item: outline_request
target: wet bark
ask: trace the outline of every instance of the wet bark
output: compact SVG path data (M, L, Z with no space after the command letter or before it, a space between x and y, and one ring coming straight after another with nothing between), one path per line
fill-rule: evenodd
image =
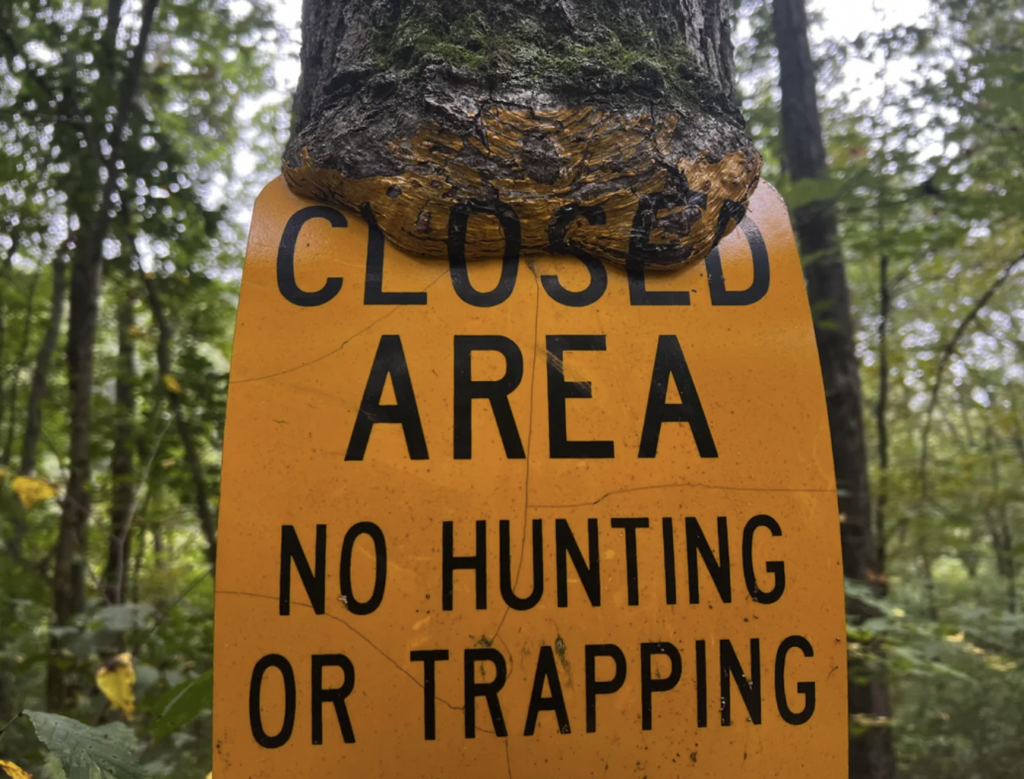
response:
M499 257L510 248L524 253L567 252L663 267L702 258L741 215L758 180L761 164L734 101L733 56L726 0L652 0L638 4L607 0L368 0L305 0L303 11L302 77L295 98L293 132L284 157L286 179L297 194L370 214L388 237L406 251L426 257Z
M859 366L854 349L854 325L833 202L818 201L794 210L793 219L803 259L809 299L815 318L815 332L825 388L841 517L842 549L845 577L859 582L875 578L875 561ZM816 92L816 77L808 39L805 0L773 0L773 28L779 56L782 103L781 113L785 168L793 181L828 178L828 167ZM887 719L892 713L885 678L877 675L864 685L855 681L867 672L851 664L849 703L851 716L877 726L853 729L850 739L850 779L888 779L895 775L894 751Z

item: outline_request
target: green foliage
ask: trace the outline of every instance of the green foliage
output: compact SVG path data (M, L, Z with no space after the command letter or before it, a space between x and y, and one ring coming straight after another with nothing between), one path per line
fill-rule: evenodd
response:
M203 711L212 708L213 700L213 684L212 671L208 671L196 678L187 680L168 691L154 705L155 719L151 727L155 741L159 742L170 734L179 730L193 720Z
M100 725L98 740L130 750L134 767L121 775L204 777L211 767L210 718L181 710L195 694L164 713L166 693L211 667L213 583L206 551L211 540L200 527L200 486L214 523L218 506L220 456L238 272L244 251L245 211L274 171L288 123L286 100L269 94L274 61L284 40L267 0L159 0L133 98L123 99L146 4L69 0L7 0L0 4L0 466L8 475L0 480L0 722L24 710L71 716L74 720L33 720L48 727L45 751L26 727L11 727L0 742L0 758L13 757L36 775L58 756L71 777L69 750L88 751L96 740L83 723ZM69 346L78 335L68 322L68 267L97 226L96 205L113 170L112 220L104 236L89 438L92 507L88 531L75 558L85 566L84 608L60 626L54 616L55 551L69 472ZM137 718L126 726L96 686L96 670L124 651L135 656ZM36 407L39 421L31 472L57 493L27 508L11 487L30 442L30 408ZM63 675L68 693L56 706L47 697L47 681L56 671ZM162 377L169 372L182 385L174 403ZM124 473L112 467L119 453L128 457ZM242 157L253 171L244 175L235 168ZM112 559L123 575L111 583ZM154 313L157 304L164 310L165 328ZM127 311L131 326L118 326Z
M90 727L72 719L57 714L25 710L24 715L31 721L39 738L59 761L67 779L143 779L145 773L133 755L137 745L133 732L122 723L112 723L98 727Z

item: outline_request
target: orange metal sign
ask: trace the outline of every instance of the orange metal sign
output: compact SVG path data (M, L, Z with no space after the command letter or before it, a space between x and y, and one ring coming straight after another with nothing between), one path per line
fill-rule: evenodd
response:
M216 574L215 777L411 777L841 777L846 775L846 666L839 527L825 403L802 274L785 208L775 192L762 184L745 220L705 262L674 273L642 273L576 257L502 258L472 264L406 258L360 217L297 198L277 179L257 201L243 278L230 388Z

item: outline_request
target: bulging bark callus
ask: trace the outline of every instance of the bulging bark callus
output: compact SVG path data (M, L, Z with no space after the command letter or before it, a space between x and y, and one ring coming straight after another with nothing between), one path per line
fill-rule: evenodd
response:
M481 259L517 251L525 254L568 253L667 268L702 259L740 219L760 177L761 158L746 134L732 95L732 58L722 0L654 0L631 9L611 0L502 0L487 4L456 0L435 8L435 0L307 1L303 23L303 75L296 98L294 130L285 155L284 174L292 190L302 196L362 212L404 251L423 257Z

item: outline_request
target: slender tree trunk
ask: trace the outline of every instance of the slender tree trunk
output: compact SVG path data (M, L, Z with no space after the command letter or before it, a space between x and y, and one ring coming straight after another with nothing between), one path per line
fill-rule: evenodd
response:
M389 239L413 254L438 258L499 256L510 247L524 253L581 252L608 260L665 266L701 259L742 214L760 174L761 159L747 135L735 101L728 0L558 0L304 0L302 74L295 100L293 133L285 155L285 177L297 193L370 214ZM473 240L465 241L469 215L476 214ZM663 236L656 242L647 238L649 228Z
M843 562L846 577L864 582L875 564L858 360L854 351L854 327L845 272L839 245L834 204L820 201L794 210L794 222L804 262L809 299L815 316L815 330L826 393L842 525ZM805 0L773 0L773 26L779 57L782 100L782 129L785 167L793 180L828 178L828 168L816 92L816 78L808 38ZM890 728L873 726L861 735L850 735L850 779L888 779L896 774ZM891 715L885 678L877 677L867 684L855 683L861 669L852 669L849 691L851 714L883 719Z
M20 232L12 231L11 238L12 244L0 266L0 431L4 426L4 419L8 416L7 401L5 391L6 387L4 379L4 366L7 337L7 314L6 297L9 293L13 271L13 257L18 249L20 241Z
M878 441L879 469L878 494L876 500L875 536L877 541L877 558L876 565L877 573L881 577L885 574L887 561L887 514L889 479L889 450L887 418L889 383L888 336L889 321L891 312L891 294L888 271L889 267L889 257L884 252L879 259L879 283L880 305L878 330L879 376L879 391L876 408L876 425Z
M986 421L985 451L990 463L991 483L992 495L985 512L998 573L1004 580L1006 588L1007 610L1012 614L1017 612L1016 579L1016 565L1014 547L1014 537L1009 521L1007 507L1007 497L1002 494L998 452L995 443L995 434L991 425L991 420Z
M108 139L109 151L104 161L106 178L99 187L95 210L87 217L71 263L69 335L66 353L67 357L70 397L69 473L56 549L54 576L54 611L57 626L69 626L76 614L83 612L85 601L85 567L87 563L87 532L91 506L90 424L95 342L101 283L104 267L103 246L110 233L120 172L117 163L123 146L128 119L132 112L158 0L146 0L142 6L138 41L122 72L116 116ZM68 692L64 672L58 664L50 663L47 676L47 700L50 711L63 711ZM107 18L107 31L120 25L119 15ZM54 654L61 649L60 640L52 640ZM108 10L118 14L120 6L113 2Z
M112 487L107 559L104 575L105 600L110 604L119 604L124 601L127 563L130 559L130 521L133 508L135 488L134 453L135 447L135 354L132 330L134 323L134 299L130 296L118 307L117 318L119 351L117 365L115 417L116 421L110 471Z
M152 312L158 327L157 359L160 374L175 421L178 434L185 450L186 462L191 474L194 488L196 509L202 531L207 542L206 556L213 565L216 559L216 521L210 503L200 454L186 416L180 390L167 385L165 377L173 376L170 352L171 328L153 279L143 276Z
M10 369L11 375L9 396L7 403L9 409L7 430L6 437L0 457L0 463L6 465L10 463L14 447L17 413L21 382L20 375L26 364L29 343L31 335L35 305L36 293L41 272L37 270L32 276L29 286L26 302L23 325L19 347L15 355Z
M140 602L140 597L142 566L145 555L146 543L146 532L144 526L140 526L136 535L136 539L131 579L131 593L130 598L131 602L136 603Z
M938 622L939 616L936 587L933 573L934 557L929 553L927 544L922 544L921 551L921 560L923 576L925 583L926 605L926 613L928 618L934 622Z
M37 353L27 403L20 466L20 473L30 475L35 472L38 447L42 428L41 405L47 389L52 360L60 334L64 313L67 288L67 248L70 238L60 249L55 256L52 264L52 285L49 309L49 318L42 342Z

